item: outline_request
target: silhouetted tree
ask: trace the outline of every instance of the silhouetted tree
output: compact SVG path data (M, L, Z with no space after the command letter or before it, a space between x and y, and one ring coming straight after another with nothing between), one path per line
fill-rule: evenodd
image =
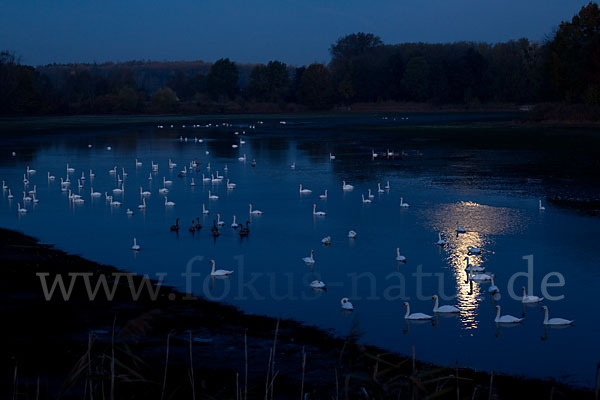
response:
M239 74L237 66L227 58L217 60L211 67L207 79L207 85L208 93L212 99L217 100L222 97L233 99L238 92L238 84Z
M298 89L298 101L312 109L321 110L331 108L334 101L334 91L333 86L329 72L325 66L321 64L311 64L302 74L300 85Z
M554 38L548 44L548 57L547 66L551 82L556 94L559 98L568 102L586 102L594 104L600 104L600 10L598 4L591 2L582 8L579 13L572 18L571 22L562 22Z
M177 111L178 99L174 91L167 87L156 91L151 98L152 104L156 111L168 113Z
M246 89L246 93L248 97L258 101L275 102L282 102L288 94L290 86L290 79L286 64L278 61L271 61L266 65L258 65L252 69L250 80Z

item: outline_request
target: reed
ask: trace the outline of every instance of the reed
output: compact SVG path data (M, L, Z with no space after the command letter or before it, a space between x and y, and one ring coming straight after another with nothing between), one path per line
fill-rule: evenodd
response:
M167 335L166 354L165 367L164 372L162 389L161 394L161 400L163 400L166 388L169 358L170 344L170 340L171 332Z

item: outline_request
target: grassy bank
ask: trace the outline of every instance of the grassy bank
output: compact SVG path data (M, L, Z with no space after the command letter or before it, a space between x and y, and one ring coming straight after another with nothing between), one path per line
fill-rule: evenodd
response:
M184 295L169 288L151 286L160 293L154 301L147 290L134 302L127 280L120 280L113 302L100 295L90 302L83 285L75 285L69 302L56 295L51 301L45 301L37 272L49 272L49 283L56 276L74 272L89 273L94 288L100 276L118 272L115 268L97 264L38 243L34 239L12 231L0 230L0 264L4 273L0 288L0 303L5 321L0 356L2 366L0 379L3 395L15 399L177 399L226 398L329 399L352 398L384 399L388 398L421 399L433 397L455 399L569 398L592 398L592 393L555 382L495 376L458 367L446 368L418 362L419 349L413 349L415 357L405 357L360 344L360 326L355 325L345 337L335 337L318 329L295 322L245 314L232 307L200 299L194 301L184 300ZM142 278L135 276L132 281L137 288Z

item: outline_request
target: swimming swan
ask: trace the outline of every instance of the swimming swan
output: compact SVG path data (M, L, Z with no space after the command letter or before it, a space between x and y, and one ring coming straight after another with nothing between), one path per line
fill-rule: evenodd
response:
M134 236L133 242L133 246L130 248L135 251L140 251L141 248L140 245L138 245L135 237Z
M422 313L410 313L410 306L408 302L404 302L403 305L407 309L405 314L404 319L409 320L428 320L432 319L432 316Z
M553 318L549 319L549 314L548 307L544 305L540 308L545 311L545 317L543 323L545 325L563 326L567 325L571 325L574 321L575 320L569 320L561 318Z
M537 303L542 301L545 299L542 297L540 297L532 295L527 296L526 293L526 288L524 287L522 287L522 291L523 295L522 299L522 303L526 304Z
M406 262L406 257L400 254L400 250L398 247L396 250L396 261L401 262Z
M501 309L500 305L497 305L496 308L497 312L496 316L494 320L496 323L513 324L519 323L525 318L518 318L511 315L505 315L501 316Z
M310 256L306 257L303 257L302 260L307 264L314 264L315 262L314 256L314 252L315 251L311 250Z
M228 270L220 269L215 270L216 264L214 260L210 260L211 265L212 263L211 276L228 276L234 273L233 272L233 271Z
M350 311L353 311L354 308L352 303L351 303L347 297L341 299L341 305L342 309Z
M435 313L456 313L460 312L460 309L454 306L448 305L439 306L439 300L437 295L435 295L431 297L433 298L431 299L435 301L433 311Z
M313 215L318 216L326 216L326 213L322 211L316 211L316 204L313 204Z

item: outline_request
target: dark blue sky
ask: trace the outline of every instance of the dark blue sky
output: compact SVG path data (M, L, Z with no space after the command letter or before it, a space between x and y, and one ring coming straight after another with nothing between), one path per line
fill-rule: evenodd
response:
M169 0L0 0L0 48L17 52L23 63L36 65L54 62L83 62L122 61L134 59L171 60L198 60L213 61L221 57L228 57L239 62L264 62L274 59L297 65L329 61L328 47L340 36L359 31L370 32L380 36L386 44L410 41L445 42L464 40L495 42L524 37L540 41L563 20L570 20L588 0Z

